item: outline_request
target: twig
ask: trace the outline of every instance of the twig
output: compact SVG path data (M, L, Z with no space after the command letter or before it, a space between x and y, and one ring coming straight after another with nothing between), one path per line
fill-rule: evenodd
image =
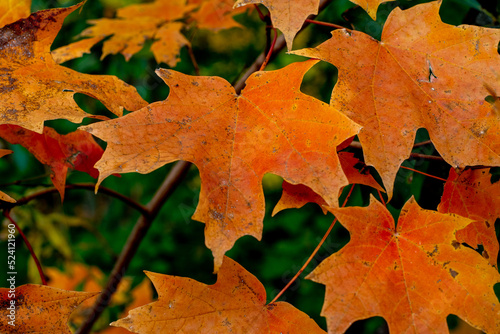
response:
M431 140L427 140L422 142L416 143L412 146L414 147L412 148L415 148L426 145L431 144L432 144L432 141Z
M130 198L123 195L109 188L104 187L100 187L99 192L121 200L129 206L134 208L142 214L146 216L150 214L147 208L139 203ZM31 201L49 194L59 192L55 187L50 187L52 188L45 189L22 198L18 200L14 203L1 203L4 209L8 210L14 207L26 204ZM94 191L95 189L95 184L89 183L84 183L80 184L69 184L65 186L65 190L78 189L86 189Z
M51 174L50 173L47 173L40 175L29 178L18 180L0 185L0 187L3 187L16 185L20 185L20 184L35 180L47 177Z
M80 328L77 330L76 334L83 334L90 333L93 325L110 302L112 296L116 290L118 285L125 273L141 242L146 234L149 228L165 202L171 195L188 171L191 163L183 161L179 161L172 169L161 186L146 207L149 213L147 216L142 216L139 218L130 234L126 243L112 271L105 287L93 306L90 314Z
M47 282L40 263L30 243L19 226L18 225L10 215L10 210L4 210L3 213L6 218L14 225L22 237L37 267L43 285L47 285Z

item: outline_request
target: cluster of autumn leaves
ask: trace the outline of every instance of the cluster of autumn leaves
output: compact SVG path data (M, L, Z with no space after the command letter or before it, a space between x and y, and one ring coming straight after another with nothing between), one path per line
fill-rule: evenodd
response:
M500 89L499 30L470 26L455 27L441 22L438 2L422 4L403 11L396 8L387 19L380 42L357 30L335 30L330 39L316 47L289 52L316 59L293 63L281 70L256 72L247 79L245 88L239 93L223 78L190 76L172 70L158 69L156 73L171 88L168 99L147 105L134 88L114 77L81 74L58 64L81 55L104 37L103 56L120 52L127 59L140 50L146 39L154 39L151 49L157 61L176 66L180 48L190 44L180 31L184 23L194 21L201 27L216 29L234 27L232 5L243 10L248 3L262 3L269 9L274 26L283 32L289 51L294 37L308 16L317 13L319 1L268 0L210 1L159 1L119 9L116 19L95 20L80 35L88 38L51 52L50 47L66 16L83 4L29 14L21 2L4 12L22 14L4 15L0 36L0 137L11 143L24 145L37 159L51 167L53 183L63 198L67 168L78 169L98 178L97 186L110 174L134 172L147 173L176 160L190 161L198 167L202 183L199 204L193 218L205 223L206 246L212 250L218 282L210 286L185 278L146 273L158 291L159 301L135 309L113 324L136 333L191 332L323 332L310 318L284 301L266 305L265 289L257 279L224 254L245 234L261 239L264 203L261 181L266 172L284 177L283 196L274 212L313 201L334 214L352 236L348 245L321 263L307 278L326 285L324 312L330 333L344 332L355 320L382 315L393 333L447 332L446 316L452 313L487 333L500 332L500 304L492 288L500 279L496 266L499 248L494 226L499 214L500 184L492 182L488 168L466 168L470 166L500 166L500 127L496 110L484 97ZM438 211L424 210L412 199L403 207L397 225L383 204L372 198L369 207L338 208L339 191L348 184L360 183L382 190L374 179L353 167L360 161L347 152L339 152L357 135L362 146L366 164L376 167L390 199L397 170L410 155L416 130L425 127L443 159L452 166ZM40 317L50 332L70 332L65 321L74 307L94 294L55 290L50 287L29 285L18 288L19 312L27 312L26 318ZM339 78L328 105L299 91L304 74L320 60L328 61L339 68ZM83 112L73 100L74 93L84 93L101 101L118 118L108 119ZM85 116L102 120L64 136L45 126L43 121L62 118L79 124ZM357 1L373 18L380 1ZM35 330L34 324L20 321L17 333ZM0 330L14 332L6 323L1 309ZM92 139L92 134L108 143L105 151ZM482 255L462 244L485 247ZM6 194L0 193L2 201L16 201ZM7 300L6 291L0 289L2 300ZM123 108L134 112L123 116Z

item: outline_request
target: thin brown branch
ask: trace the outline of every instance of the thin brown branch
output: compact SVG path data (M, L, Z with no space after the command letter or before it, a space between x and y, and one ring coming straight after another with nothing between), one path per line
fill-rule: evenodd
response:
M77 330L76 334L90 333L93 325L110 302L112 296L116 290L140 244L163 205L173 192L186 174L191 165L190 162L180 161L171 170L151 201L147 204L148 215L139 218L130 234L126 243L108 279L106 286L92 307L91 313L81 327Z
M148 215L150 214L147 208L132 199L121 194L111 189L104 187L100 187L99 192L110 196L118 199L137 210L143 215ZM6 209L10 209L17 206L23 205L29 202L38 198L46 196L46 195L58 192L58 191L55 187L51 187L34 193L28 196L22 198L18 200L14 203L2 203L2 208ZM80 184L69 184L65 186L65 190L80 189L95 190L95 184L89 183L84 183Z
M46 278L41 265L29 241L25 235L22 230L15 221L10 215L10 210L4 210L3 213L6 218L14 225L22 237L36 265L43 285L47 285L47 283Z

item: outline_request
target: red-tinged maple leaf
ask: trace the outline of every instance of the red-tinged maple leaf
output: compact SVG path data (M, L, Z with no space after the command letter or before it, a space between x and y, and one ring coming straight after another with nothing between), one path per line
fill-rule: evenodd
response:
M95 178L98 178L98 170L93 167L96 162L100 159L104 151L95 141L89 133L80 130L64 135L58 134L53 128L45 127L42 134L31 131L15 125L0 125L0 137L13 144L20 144L33 154L37 160L51 168L51 179L61 196L61 200L64 199L66 179L67 172L69 168L84 172Z
M85 54L90 53L90 50L93 46L104 38L103 36L96 36L98 37L87 38L70 44L51 51L51 54L54 60L58 64L60 64L73 59L81 57Z
M121 53L127 61L136 53L141 50L146 39L156 39L152 44L151 49L158 63L164 62L171 67L175 66L180 59L179 54L181 47L191 44L181 33L183 24L174 20L180 19L197 6L187 5L185 0L157 0L151 3L131 5L118 10L116 19L100 19L87 21L94 26L85 29L80 36L100 37L111 36L103 45L102 59L109 54Z
M95 295L97 293L68 291L41 285L27 284L14 288L16 289L0 288L0 333L17 333L21 334L32 333L41 333L53 334L55 333L68 334L72 333L67 324L69 316L77 306L85 300ZM11 312L13 304L15 311ZM8 323L13 320L12 324Z
M170 87L170 94L166 101L155 103L119 119L94 124L81 128L108 142L103 158L95 165L100 172L98 184L112 173L138 172L147 173L175 160L185 160L193 162L199 169L202 183L199 204L193 218L206 223L205 233L207 245L214 254L216 271L222 262L223 254L230 249L238 238L244 235L251 235L260 240L264 213L264 201L261 183L263 175L268 172L280 175L291 183L301 183L309 186L332 206L338 206L338 190L347 183L336 154L336 146L359 131L359 126L325 103L300 92L300 86L304 73L318 61L291 64L282 70L255 73L247 80L245 89L238 96L228 82L219 77L193 77L176 72L161 69L156 72Z
M20 19L25 18L29 16L31 12L30 7L31 9L31 0L4 0L0 2L0 28L6 25L16 21Z
M456 232L469 224L472 220L456 215L421 209L412 197L403 207L396 227L390 212L383 205L372 198L369 207L356 207L329 209L350 232L351 240L345 247L322 262L307 278L327 286L322 315L326 317L330 333L342 333L356 320L377 316L383 317L387 322L391 333L447 333L446 317L450 314L455 314L470 324L488 333L498 333L500 329L500 305L493 289L494 284L500 281L500 274L483 257L473 250L460 244L456 236Z
M387 2L396 1L394 0L350 0L351 2L356 4L363 8L370 16L373 20L376 20L377 10L380 5L381 4Z
M235 8L249 4L263 4L270 12L273 25L281 31L284 35L288 50L292 50L293 41L294 37L303 25L308 16L318 14L318 9L320 0L239 0L234 4Z
M195 21L198 28L215 30L216 31L223 29L227 29L235 27L241 27L241 25L234 21L233 17L245 11L246 8L233 9L234 1L232 0L189 0L189 4L199 4L199 9L190 15L190 18Z
M461 243L466 243L471 246L477 248L480 243L484 248L483 256L488 259L491 265L496 266L499 249L499 244L496 236L495 225L496 218L500 218L500 182L491 184L491 175L488 168L481 169L469 169L464 171L459 175L451 168L438 209L439 212L448 213L454 213L471 219L475 221L464 229L457 232L457 240Z
M500 121L484 98L489 94L484 86L485 82L494 85L493 89L500 91L500 81L496 79L500 71L500 58L497 48L500 37L500 30L465 25L457 27L443 23L439 15L440 1L415 6L403 11L397 8L393 10L386 21L380 42L363 33L356 31L337 30L332 33L332 38L315 48L299 50L292 53L325 60L339 67L339 79L332 93L331 105L346 113L349 117L363 126L359 136L364 151L366 163L375 167L381 176L388 194L391 198L394 180L400 164L410 155L417 128L426 128L434 145L444 159L454 167L477 165L495 166L500 164Z
M314 321L305 314L286 302L279 302L266 305L266 294L265 289L258 279L230 258L224 257L223 263L218 274L217 282L213 285L206 285L192 279L146 272L158 292L158 301L130 311L128 316L113 323L111 325L125 328L135 333L270 333L324 333Z
M65 17L81 5L79 4L71 7L46 10L35 13L28 18L19 20L0 29L0 124L14 124L39 133L43 132L43 121L62 118L78 123L85 117L91 116L78 107L73 98L74 93L82 93L98 99L110 110L117 115L122 115L122 109L135 110L147 104L138 94L136 89L113 76L91 75L83 74L58 65L53 60L50 51L50 46L61 27Z
M12 203L13 203L17 202L11 197L4 193L0 191L0 201L4 201ZM1 158L6 155L12 153L12 151L10 150L4 149L0 149L0 158Z
M323 198L306 186L301 184L291 184L285 181L284 181L282 186L283 190L282 196L274 209L272 214L273 216L284 209L295 208L300 208L308 203L315 203L322 207L324 213L327 213L327 204ZM347 152L340 152L338 155L343 170L348 180L348 184L363 184L374 188L380 191L384 191L383 189L369 173L368 169L361 171L354 166L363 164L359 159L355 158L353 153Z

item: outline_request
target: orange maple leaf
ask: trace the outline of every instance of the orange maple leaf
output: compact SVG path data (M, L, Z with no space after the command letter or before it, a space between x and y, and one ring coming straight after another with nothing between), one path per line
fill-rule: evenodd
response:
M111 325L125 328L135 333L242 333L324 333L314 321L305 314L286 302L279 302L266 305L266 293L264 287L258 279L230 258L225 256L216 283L209 286L191 279L148 272L146 273L153 283L159 295L158 301L130 311L128 316L113 323Z
M64 118L72 122L79 123L85 117L91 116L78 107L73 98L74 93L82 93L98 99L110 110L120 116L124 107L128 110L135 110L147 104L139 95L135 88L126 84L114 76L92 75L83 74L58 65L53 60L50 51L50 46L61 27L64 19L70 13L83 4L79 4L71 7L46 10L35 13L26 19L19 20L0 29L0 124L14 124L42 134L44 120Z
M68 291L41 285L27 284L15 288L14 298L11 298L12 290L5 288L0 288L0 333L17 333L21 334L32 333L42 333L53 334L55 333L68 334L72 333L67 323L70 315L77 306L85 300L97 294L98 293ZM13 313L8 309L14 304L15 312ZM14 319L14 326L8 323ZM15 317L8 317L13 314Z
M4 0L0 2L0 28L6 25L16 21L20 19L25 18L29 16L31 12L30 7L31 9L31 0Z
M81 128L108 142L103 158L95 166L100 172L98 184L106 177L113 173L137 172L146 173L178 159L194 162L199 168L202 181L199 204L193 218L206 223L205 233L207 246L212 250L215 258L215 271L221 265L224 253L231 248L238 238L249 234L260 240L264 213L264 201L261 183L263 175L268 172L278 174L292 183L306 184L333 206L338 206L338 190L347 183L336 154L336 146L359 131L359 126L325 103L300 92L300 86L303 74L318 61L310 61L299 63L294 63L281 70L255 73L246 82L247 86L238 97L228 82L219 77L193 77L176 72L161 69L156 72L170 87L170 94L167 100L155 103L121 118L90 125Z
M396 1L394 0L350 0L351 2L356 4L363 8L370 16L373 20L376 20L377 10L380 5L381 4L387 2Z
M101 157L104 151L95 141L91 135L85 131L77 130L65 135L60 135L53 128L45 127L42 135L15 125L0 125L0 137L13 144L20 144L33 154L37 160L51 168L51 179L54 185L61 195L61 200L64 200L65 189L67 172L69 168L84 172L95 178L98 178L98 171L93 166Z
M452 168L445 186L441 202L438 207L438 212L449 213L454 213L474 220L474 222L462 230L457 232L457 240L462 243L466 243L471 246L477 248L480 243L484 248L483 256L488 259L491 265L496 266L497 262L498 254L500 248L495 229L495 220L500 217L500 182L491 184L491 176L489 168L483 168L481 169L469 169L464 171L459 175Z
M495 83L495 89L500 91L500 82L496 79L500 69L500 58L497 48L500 37L500 30L465 25L457 27L443 23L439 15L440 1L415 6L403 11L397 8L393 10L386 21L380 42L363 33L357 31L337 30L332 33L332 38L315 48L299 50L291 53L325 60L339 67L339 79L332 93L331 105L346 113L349 117L363 126L359 136L364 151L366 163L375 167L383 179L388 195L392 197L393 184L399 166L410 155L417 128L426 128L436 148L444 159L454 167L477 165L495 166L500 164L500 124L490 104L484 101L489 92L484 87L483 82Z
M326 296L321 314L326 317L330 333L343 333L354 321L380 315L387 321L391 333L447 333L446 317L450 314L455 314L473 326L490 333L498 333L500 329L500 306L493 289L494 284L500 281L500 273L474 250L463 246L457 241L456 232L469 224L472 220L457 215L445 214L420 208L413 197L403 207L396 227L390 212L379 202L372 197L369 207L355 207L331 209L342 225L348 229L352 238L345 247L322 262L307 278L326 285Z
M328 212L326 206L328 205L324 199L306 186L301 184L291 184L285 181L283 181L282 189L283 188L282 196L272 212L272 216L285 209L294 208L300 208L308 203L315 203L322 207L324 213ZM355 158L353 153L347 152L340 152L338 155L343 170L348 180L348 184L363 184L374 188L380 191L384 191L383 189L370 174L368 170L361 171L354 167L357 165L364 165L359 159Z
M263 4L270 12L273 25L283 33L288 50L292 50L293 41L294 37L303 25L308 16L318 14L318 11L320 0L238 0L234 5L235 8L249 4Z
M151 49L158 63L164 62L171 67L175 66L180 59L179 54L181 48L186 45L190 45L189 41L180 33L184 23L174 21L182 18L197 6L186 4L186 0L157 0L151 3L131 5L118 10L116 19L99 19L87 21L94 25L86 29L80 34L81 36L98 37L113 36L104 42L101 60L109 54L121 53L127 61L136 53L141 50L146 39L154 39Z
M11 203L15 203L16 201L11 197L4 193L0 191L0 200L3 201L9 202ZM12 151L10 150L4 149L0 149L0 158L8 154L12 153Z

